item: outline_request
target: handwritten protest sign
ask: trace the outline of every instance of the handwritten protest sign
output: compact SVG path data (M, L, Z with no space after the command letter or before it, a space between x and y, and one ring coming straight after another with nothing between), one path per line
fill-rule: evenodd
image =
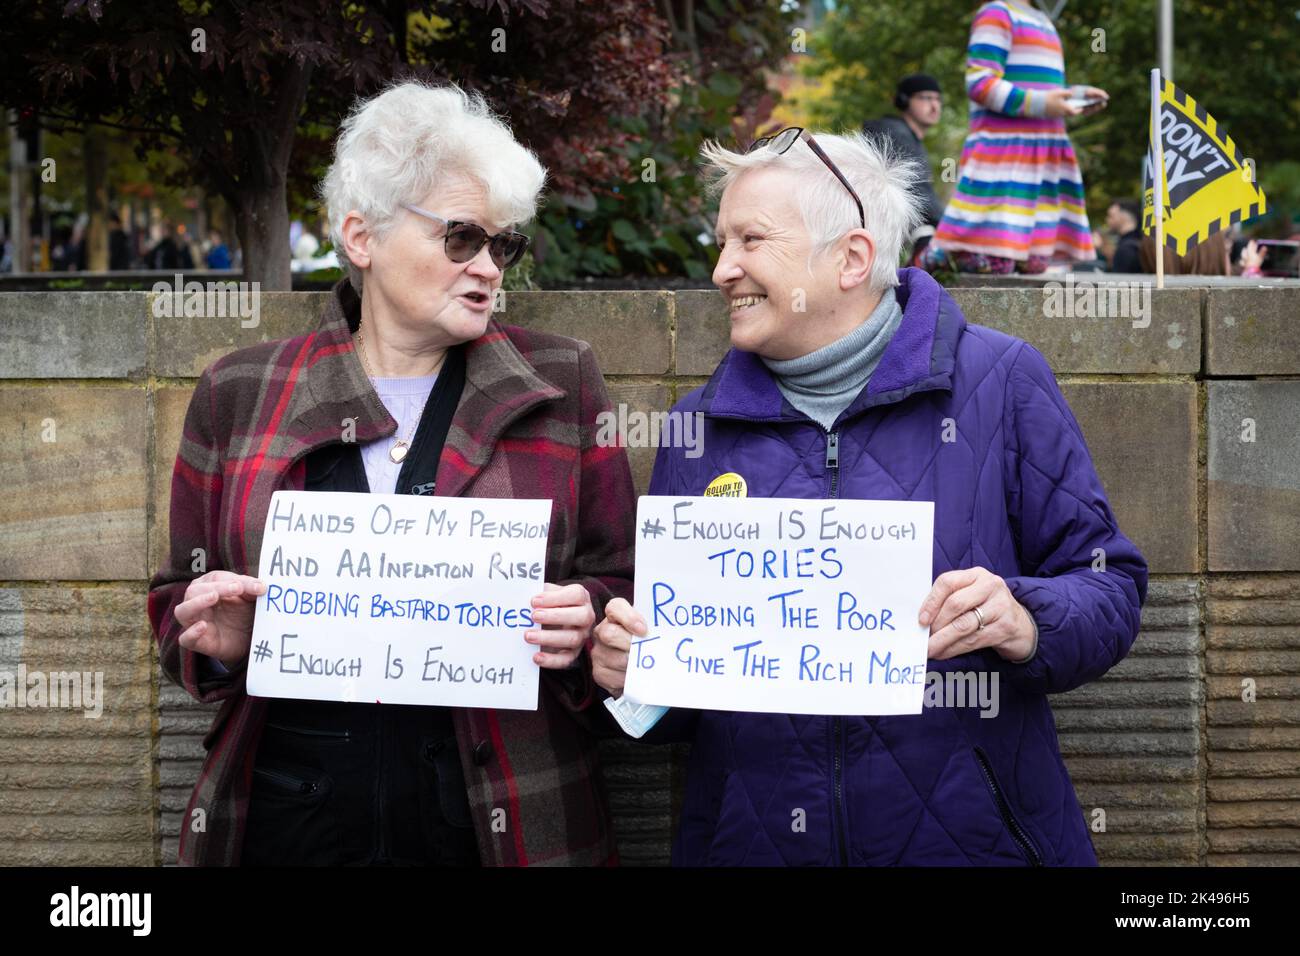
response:
M645 497L638 500L635 605L650 627L645 638L633 637L625 688L626 696L639 703L718 710L837 715L921 714L929 630L917 623L921 603L932 586L933 502L677 497Z
M551 506L550 500L443 498L382 494L281 491L274 494L266 520L259 575L269 589L257 602L247 682L248 692L256 696L517 709L537 708L538 668L522 632L532 626L530 599L542 591Z

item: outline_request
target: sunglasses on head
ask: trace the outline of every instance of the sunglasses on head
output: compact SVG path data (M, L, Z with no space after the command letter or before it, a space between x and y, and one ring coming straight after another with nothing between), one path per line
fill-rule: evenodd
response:
M414 205L404 203L402 207L422 217L441 223L445 226L445 251L449 260L456 263L468 262L476 256L486 243L489 247L490 258L498 268L504 270L518 263L527 249L530 241L528 236L515 232L505 232L490 236L481 226L473 223L447 219Z
M783 154L798 140L803 139L810 148L844 186L852 197L858 209L861 224L865 229L865 216L863 206L859 196L839 169L804 128L796 127L788 127L772 135L761 137L751 144L745 153L751 153L762 148L771 147L778 155Z

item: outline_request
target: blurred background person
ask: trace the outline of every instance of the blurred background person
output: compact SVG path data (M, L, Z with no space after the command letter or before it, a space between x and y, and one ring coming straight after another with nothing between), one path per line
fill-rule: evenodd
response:
M181 258L180 249L174 238L174 229L170 220L165 219L155 223L151 228L150 235L153 243L144 256L144 268L154 270L174 270L181 267Z
M88 254L87 239L89 216L84 212L79 214L73 226L69 250L69 261L67 265L68 270L83 271L87 270L87 258Z
M195 268L197 262L202 261L202 255L192 235L183 222L175 228L175 240L180 260L180 268L187 271Z
M1209 275L1226 276L1232 274L1230 262L1230 244L1224 233L1216 233L1201 241L1184 256L1180 256L1166 246L1163 251L1164 271L1166 276L1187 275ZM1140 239L1138 250L1141 272L1152 274L1156 272L1155 246L1154 237L1144 236Z
M937 79L930 75L917 73L904 77L897 85L894 104L900 115L884 117L864 123L862 132L874 136L886 136L893 141L901 155L922 164L927 176L916 188L921 201L922 223L913 231L909 260L914 261L930 241L943 213L943 207L935 193L932 165L923 141L928 132L939 123L942 111L942 91Z
M1085 205L1084 187L1075 152L1065 131L1065 117L1090 114L1104 108L1108 94L1096 87L1077 87L1073 90L1093 101L1088 107L1071 103L1072 89L1066 86L1061 42L1050 16L1018 0L998 0L980 5L972 25L967 57L966 86L971 103L969 132L960 160L960 180L920 264L929 269L956 267L958 271L1002 274L1043 272L1052 258L1089 262L1096 258Z
M1141 222L1141 208L1136 200L1126 199L1114 199L1107 210L1106 221L1107 229L1116 236L1113 252L1109 259L1109 271L1123 273L1137 273L1142 271L1139 259L1139 247L1142 239Z
M229 249L225 243L223 235L219 229L212 226L209 230L208 237L209 246L205 258L205 264L210 269L231 269L231 259Z
M49 270L57 272L68 271L75 268L75 264L73 244L73 231L70 226L63 224L57 226L52 230L49 254Z
M123 229L120 215L112 211L109 215L109 270L114 271L124 271L130 268L131 259L129 238Z

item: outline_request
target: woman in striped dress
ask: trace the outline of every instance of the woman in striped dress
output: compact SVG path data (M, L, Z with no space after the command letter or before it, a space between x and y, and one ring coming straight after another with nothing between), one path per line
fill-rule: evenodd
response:
M969 132L961 157L959 183L920 265L933 269L945 265L969 272L1043 272L1049 259L1091 260L1096 258L1084 201L1084 187L1074 151L1065 130L1064 117L1089 114L1105 107L1106 92L1089 86L1079 90L1098 103L1083 109L1068 102L1072 91L1065 86L1063 57L1059 38L1049 15L1017 0L996 0L981 5L973 21L967 59L966 86L971 103Z

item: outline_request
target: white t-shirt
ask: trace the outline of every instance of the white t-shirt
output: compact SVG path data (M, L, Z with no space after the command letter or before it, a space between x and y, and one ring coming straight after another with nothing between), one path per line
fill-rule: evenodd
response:
M399 437L409 444L413 441L419 418L435 384L437 373L425 376L406 378L372 378L371 382L385 407L398 423L398 429L393 435L362 445L360 449L370 490L376 493L394 493L404 462L393 462L388 454Z

